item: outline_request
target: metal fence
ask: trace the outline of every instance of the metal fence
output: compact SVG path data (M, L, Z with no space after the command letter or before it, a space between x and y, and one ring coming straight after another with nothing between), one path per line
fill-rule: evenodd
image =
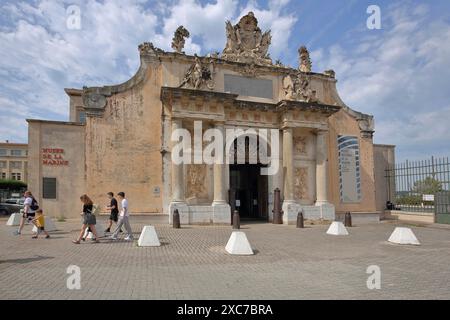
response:
M430 159L418 161L407 161L396 164L391 168L385 169L388 189L389 201L387 205L389 209L416 212L425 212L434 213L437 195L441 193L450 191L450 165L449 158L437 158L432 157Z

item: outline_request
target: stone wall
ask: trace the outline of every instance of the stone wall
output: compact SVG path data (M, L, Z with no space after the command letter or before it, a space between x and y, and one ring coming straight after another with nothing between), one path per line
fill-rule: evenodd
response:
M107 98L107 103L103 115L99 117L88 116L86 126L86 160L87 192L96 201L103 204L107 202L106 193L110 191L116 193L120 191L125 192L130 204L130 212L135 213L162 213L162 199L163 195L162 172L161 139L162 130L161 121L160 80L160 70L158 65L150 65L146 71L146 80L121 93L114 94Z
M45 214L52 217L58 217L75 218L80 217L81 208L82 206L79 197L86 192L85 183L85 150L84 145L85 127L81 125L70 123L43 121L31 121L29 123L28 142L29 140L28 167L28 187L38 201ZM69 163L66 165L43 165L43 148L54 148L63 149L62 157ZM56 178L56 199L43 199L42 194L43 177Z
M395 193L395 180L396 179L392 178L390 188L388 181L386 177L386 169L391 168L395 165L395 146L391 145L384 145L374 144L374 165L375 185L376 205L377 211L381 212L386 209L386 203L389 199L394 199Z
M348 211L357 212L376 212L375 197L374 159L373 154L373 142L371 138L366 138L361 135L361 130L356 119L349 114L345 109L340 110L329 118L329 124L330 128L329 137L329 191L330 199L336 208L336 212L344 212ZM361 192L361 201L357 203L342 203L340 199L339 186L339 167L337 139L338 135L347 135L354 136L358 138L360 153Z

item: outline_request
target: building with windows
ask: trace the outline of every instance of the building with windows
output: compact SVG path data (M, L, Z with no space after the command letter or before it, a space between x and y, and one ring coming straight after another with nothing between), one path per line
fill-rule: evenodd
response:
M5 180L16 180L20 181L27 182L27 167L28 145L20 143L12 143L8 141L0 143L0 179Z
M332 220L348 211L366 220L377 221L379 216L376 203L376 180L385 178L375 175L375 165L386 165L381 161L375 162L375 152L383 153L383 145L375 150L373 142L374 124L373 117L354 110L342 101L336 89L337 80L333 69L314 73L308 51L304 46L299 49L298 67L286 67L279 61L273 62L268 53L271 40L270 31L262 32L254 15L250 12L235 25L226 22L227 40L223 51L202 56L188 55L183 52L184 40L190 34L182 25L176 30L172 44L173 52L166 52L147 42L139 45L140 66L136 74L127 82L117 85L65 90L70 99L70 121L64 122L29 119L29 186L49 214L77 217L80 209L79 195L86 193L101 205L106 202L105 193L124 191L129 199L132 213L158 213L170 216L175 208L179 210L182 223L230 223L231 213L236 208L243 218L271 221L275 189L281 190L283 223L294 224L298 213L302 209L306 218ZM180 143L206 150L209 141L216 140L208 136L209 129L224 135L231 130L238 132L212 153L224 162L195 161L201 153L194 148L173 152ZM194 161L181 163L172 160L180 154ZM271 174L262 174L261 169L279 164ZM271 155L271 163L263 162L260 151ZM265 136L260 134L264 129L277 134ZM196 142L196 134L204 139Z

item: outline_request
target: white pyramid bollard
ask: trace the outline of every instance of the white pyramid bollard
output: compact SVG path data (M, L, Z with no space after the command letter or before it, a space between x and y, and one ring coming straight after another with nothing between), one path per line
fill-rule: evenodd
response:
M95 226L97 234L98 237L100 238L105 237L105 234L103 226L99 223L98 222ZM84 235L84 238L87 239L91 239L94 237L92 232L87 231L90 229L86 228Z
M44 225L45 231L49 232L57 230L55 225L53 221L50 217L44 216ZM34 225L32 231L35 232L37 232L37 229Z
M346 228L342 222L338 221L334 221L330 226L327 231L326 233L330 235L347 235L349 234Z
M18 213L13 213L9 218L6 224L8 226L18 226L20 225L20 221L22 214Z
M228 253L234 255L253 255L254 253L247 238L245 233L241 231L233 231L231 235L225 248Z
M157 234L154 226L144 226L143 230L142 231L138 240L138 246L159 246L161 245Z
M388 240L389 242L399 244L404 244L409 245L407 244L414 245L420 245L420 243L410 228L400 227L396 227L395 229Z

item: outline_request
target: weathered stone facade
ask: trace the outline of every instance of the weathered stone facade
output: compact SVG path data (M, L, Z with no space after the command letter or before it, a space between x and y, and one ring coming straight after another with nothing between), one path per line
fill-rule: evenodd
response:
M214 128L223 131L229 128L275 129L279 131L279 153L280 167L277 173L264 180L256 180L259 195L253 195L253 203L260 215L269 221L272 219L273 193L274 188L281 188L285 223L294 223L298 210L303 209L307 218L334 219L335 213L348 210L376 214L372 133L374 132L372 117L352 110L342 102L336 90L336 80L333 70L322 73L309 72L310 62L305 50L301 50L303 65L294 70L272 62L267 52L270 41L270 30L264 33L258 28L256 18L250 13L235 26L227 23L227 43L222 55L192 56L182 53L183 37L189 34L184 28L173 39L176 52L166 52L147 42L139 46L141 65L135 76L121 85L66 90L71 100L71 123L56 124L43 121L29 121L30 142L40 137L39 143L30 144L30 187L46 204L51 202L58 206L72 199L65 211L66 216L78 216L78 193L88 193L97 203L104 204L107 191L124 191L129 199L132 213L156 213L169 215L175 207L179 209L182 223L229 223L230 219L230 181L233 170L239 170L227 164L199 164L177 165L171 161L171 134L174 129L185 128L192 132L194 128L194 121L202 121L203 129ZM342 135L355 136L359 143L358 161L360 201L353 203L343 203L340 198L338 139ZM40 148L62 146L71 149L78 164L67 173L55 167L50 173L41 165ZM71 192L59 193L57 199L45 200L40 193L40 180L47 175L58 177L58 186L77 186ZM47 131L66 127L76 131L77 136L60 134L56 140L46 135ZM85 125L77 125L79 109L86 113ZM59 210L55 207L53 215ZM71 144L76 137L77 143Z

